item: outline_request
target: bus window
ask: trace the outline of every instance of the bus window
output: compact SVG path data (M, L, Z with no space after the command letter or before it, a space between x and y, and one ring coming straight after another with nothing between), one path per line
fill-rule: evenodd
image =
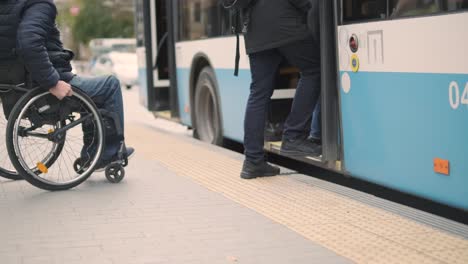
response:
M343 19L345 23L353 22L357 21L366 20L385 19L387 16L387 0L343 0Z
M415 16L432 14L437 13L441 10L441 8L438 3L440 1L434 0L398 0L393 2L393 8L392 17L398 17Z
M433 14L438 13L445 11L455 11L464 9L468 9L468 0L394 0L392 3L392 17L420 16Z
M220 4L219 0L179 0L179 13L180 17L179 30L179 41L192 40L196 40L216 37L228 34L230 26L228 13Z

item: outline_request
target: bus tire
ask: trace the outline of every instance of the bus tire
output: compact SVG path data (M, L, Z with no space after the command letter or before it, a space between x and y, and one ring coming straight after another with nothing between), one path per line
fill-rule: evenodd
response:
M221 146L223 143L223 137L221 115L219 99L218 98L216 80L214 72L211 67L206 67L200 72L196 86L194 97L194 137L202 141Z

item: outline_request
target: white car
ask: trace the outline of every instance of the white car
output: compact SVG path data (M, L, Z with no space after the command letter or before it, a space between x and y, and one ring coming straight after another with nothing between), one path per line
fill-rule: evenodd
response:
M95 76L112 75L116 76L120 81L123 86L129 89L138 84L138 70L137 57L136 53L111 52L106 54L99 56L91 67L90 73Z

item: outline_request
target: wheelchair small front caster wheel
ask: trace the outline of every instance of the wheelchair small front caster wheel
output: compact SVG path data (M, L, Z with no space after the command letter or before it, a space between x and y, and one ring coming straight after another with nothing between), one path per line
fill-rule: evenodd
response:
M119 164L110 164L106 169L105 174L108 181L112 183L118 183L122 181L124 179L125 175L125 171L123 167Z

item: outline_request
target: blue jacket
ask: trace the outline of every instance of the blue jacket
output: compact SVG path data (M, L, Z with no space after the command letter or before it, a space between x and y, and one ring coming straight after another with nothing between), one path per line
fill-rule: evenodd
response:
M31 76L32 80L45 90L55 86L59 80L70 81L73 77L72 70L70 62L73 57L73 53L64 49L60 37L60 33L56 25L55 21L57 14L57 10L53 0L0 0L0 18L7 21L0 21L0 24L5 26L0 28L0 39L16 39L15 47L8 47L11 43L4 41L0 42L0 59L9 57L4 53L9 51L21 59Z

